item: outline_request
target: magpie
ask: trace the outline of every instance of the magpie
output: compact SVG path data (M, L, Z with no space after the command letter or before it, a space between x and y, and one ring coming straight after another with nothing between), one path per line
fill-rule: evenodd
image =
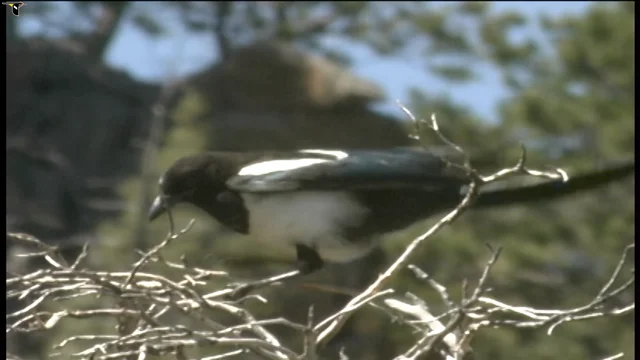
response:
M326 150L312 149L287 152L206 152L184 157L175 162L159 179L160 192L151 205L148 215L150 222L178 203L189 203L203 210L224 226L266 245L275 244L296 247L297 269L284 275L288 277L313 272L323 267L325 261L332 263L348 262L366 255L385 234L405 228L416 222L457 206L464 196L470 181L466 171L425 150L412 148L394 148L381 150ZM631 174L635 170L634 162L625 165L571 178L567 182L549 181L536 185L481 191L471 209L553 198L594 187Z

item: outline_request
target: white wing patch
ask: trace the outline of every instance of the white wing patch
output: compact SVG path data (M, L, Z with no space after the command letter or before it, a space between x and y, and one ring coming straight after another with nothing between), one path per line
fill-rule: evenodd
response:
M250 165L243 168L238 172L238 175L244 176L248 175L253 176L266 174L281 171L291 170L316 164L331 161L326 159L318 159L302 158L304 159L280 160L274 160L262 162Z
M242 176L253 176L262 175L275 172L297 169L315 164L343 159L349 156L346 152L341 151L323 150L309 149L307 150L300 150L299 153L316 154L325 155L334 157L336 160L327 159L309 158L305 158L282 160L271 160L258 163L252 164L241 169L238 174Z
M345 158L348 157L348 153L341 151L323 150L313 149L309 149L307 150L301 150L298 152L305 153L313 153L325 155L333 156L337 159L335 160L340 160Z

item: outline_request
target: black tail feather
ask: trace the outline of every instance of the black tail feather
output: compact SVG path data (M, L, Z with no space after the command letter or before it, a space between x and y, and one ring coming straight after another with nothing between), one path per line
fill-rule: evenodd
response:
M511 189L492 190L480 193L473 207L474 208L483 208L511 204L511 203L518 204L535 201L554 199L569 195L585 190L589 190L626 177L632 174L635 170L635 163L632 161L619 165L609 167L605 169L571 177L567 182L553 181L535 185L518 187Z

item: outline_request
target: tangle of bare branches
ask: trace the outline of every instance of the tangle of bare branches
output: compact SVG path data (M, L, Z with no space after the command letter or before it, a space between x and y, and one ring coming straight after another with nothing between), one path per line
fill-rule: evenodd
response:
M70 354L72 358L101 360L114 359L144 359L154 355L171 355L178 359L187 359L187 349L214 345L218 351L205 359L239 358L250 353L265 359L313 360L318 358L318 352L337 334L348 319L361 308L369 305L393 315L401 315L402 323L416 330L414 343L395 359L402 360L424 358L430 354L439 354L444 359L465 359L471 352L471 342L475 334L488 327L545 328L549 335L562 323L625 315L634 311L634 303L613 307L608 300L628 290L634 284L634 274L623 271L631 245L627 246L611 276L589 303L572 309L541 309L531 306L513 305L488 296L487 280L495 263L499 260L501 249L490 248L490 257L478 278L477 285L457 302L452 299L447 288L411 263L412 254L442 228L456 220L473 202L481 186L510 176L521 175L566 180L567 176L563 170L541 171L527 167L524 146L518 163L489 175L482 175L472 168L463 149L443 136L434 117L428 123L415 118L404 106L400 107L413 120L417 130L426 123L444 142L464 155L464 164L450 164L463 168L469 176L469 189L460 204L424 233L412 241L398 258L372 283L337 312L323 319L315 319L313 308L309 309L307 322L303 324L293 322L282 317L259 319L243 306L249 301L269 302L259 295L249 295L238 301L231 301L227 295L233 290L221 283L232 281L224 271L194 267L182 262L172 262L162 258L162 252L174 239L187 235L194 221L178 231L169 212L169 232L164 240L141 256L128 271L114 272L91 269L84 264L88 246L71 265L62 259L55 248L27 234L7 233L7 241L19 242L30 251L20 256L45 258L49 267L24 274L7 274L7 299L19 299L25 307L6 315L6 331L31 333L54 330L61 322L79 319L116 319L118 324L115 332L100 334L76 334L57 343L49 354L52 358L61 349L73 344L84 349ZM405 267L439 294L446 308L442 314L432 314L424 301L413 294L397 294L394 289L387 287L390 279ZM287 327L298 333L303 350L299 353L286 347L273 332L275 326ZM50 304L85 297L106 298L113 300L97 302L94 308L72 308L51 310ZM172 278L148 270L151 263L170 269ZM214 280L223 285L211 291L204 288ZM234 325L221 321L221 315L234 319ZM7 359L18 359L13 354L7 354ZM342 352L341 359L349 358Z

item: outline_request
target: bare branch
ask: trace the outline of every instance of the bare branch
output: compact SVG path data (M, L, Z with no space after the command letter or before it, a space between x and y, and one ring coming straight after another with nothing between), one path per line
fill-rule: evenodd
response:
M527 174L533 176L554 179L566 179L566 175L563 171L547 172L529 169L525 165L526 153L523 149L520 159L514 167L502 170L488 176L482 176L475 169L471 168L469 158L461 147L456 145L445 137L440 131L435 116L432 116L430 128L446 143L464 154L465 164L461 167L469 174L470 182L469 189L460 204L426 232L411 242L391 266L384 272L363 292L350 301L343 310L336 314L335 320L328 324L326 320L316 325L316 330L323 328L318 340L321 343L325 343L337 333L349 317L352 311L347 310L369 297L387 283L394 274L407 265L413 252L427 239L460 216L464 211L470 207L477 196L480 186L516 174ZM422 121L418 121L408 109L401 105L401 109L413 120L419 135ZM460 165L451 164L451 165L460 167Z

